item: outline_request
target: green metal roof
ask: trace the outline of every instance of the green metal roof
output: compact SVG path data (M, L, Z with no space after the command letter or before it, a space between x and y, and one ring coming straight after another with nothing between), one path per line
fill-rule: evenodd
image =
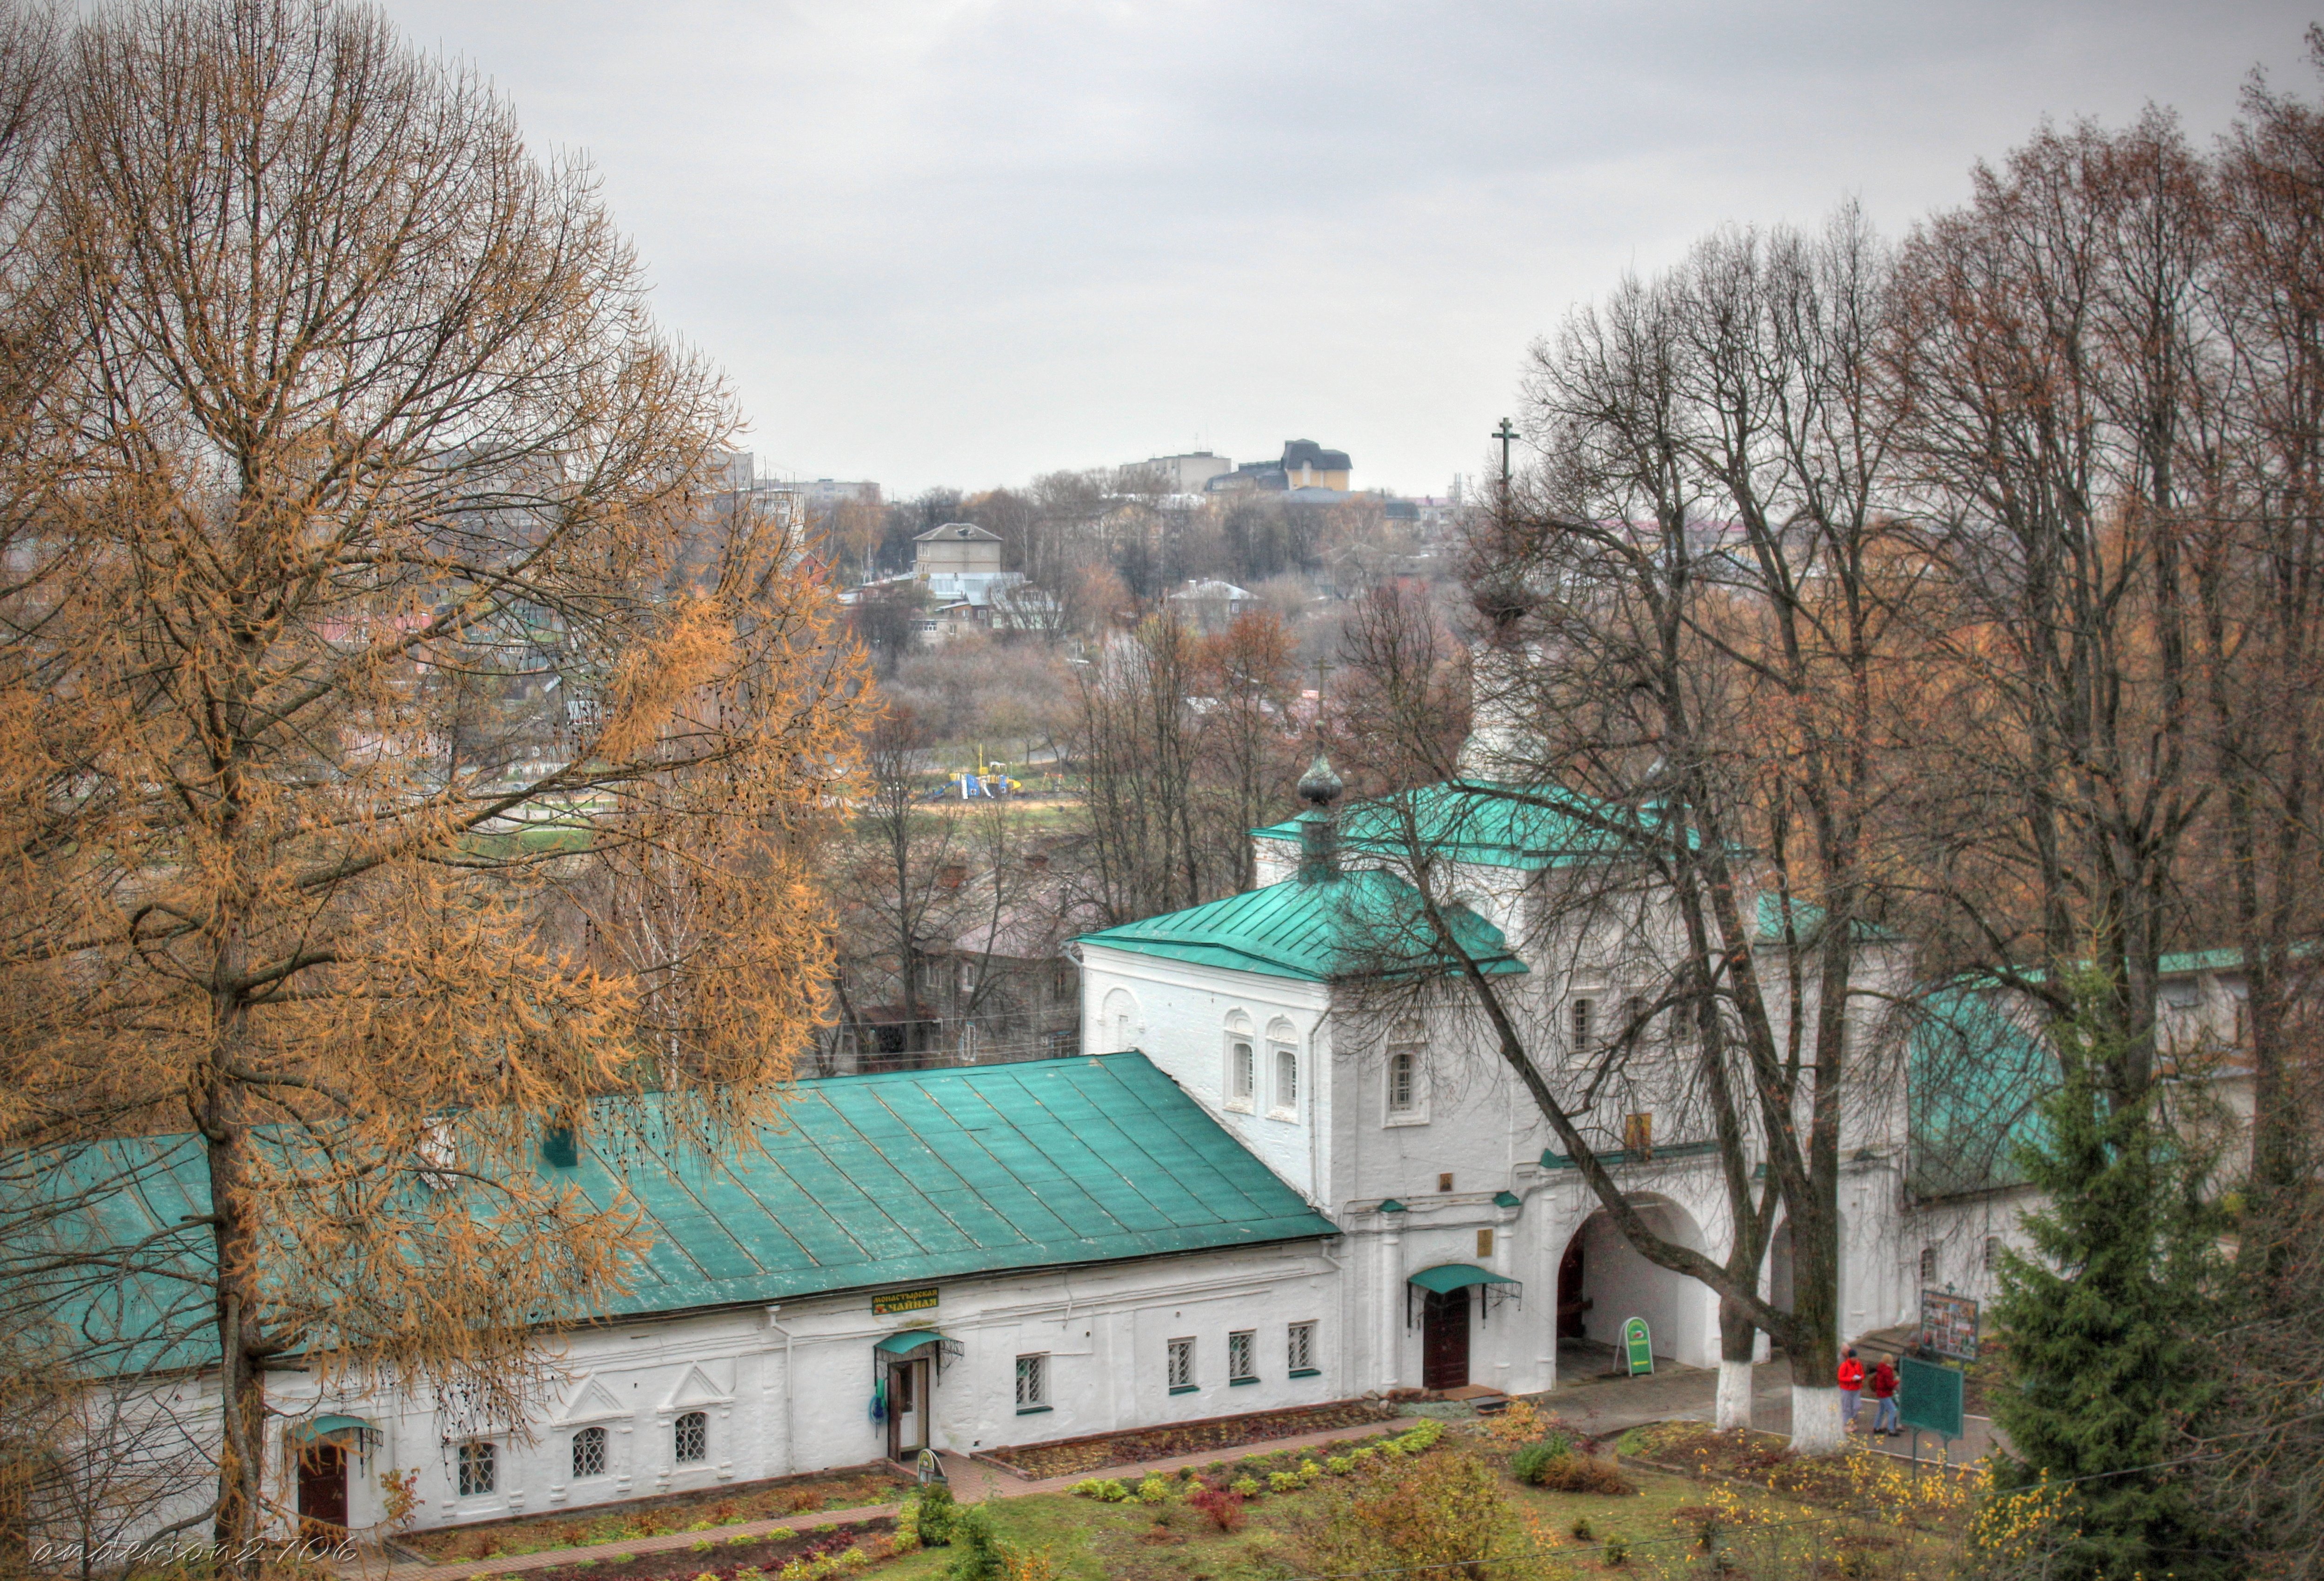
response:
M1517 1281L1472 1265L1454 1263L1437 1265L1409 1275L1408 1283L1439 1294L1476 1286L1496 1284L1518 1284Z
M1346 873L1323 882L1290 880L1084 936L1080 943L1181 959L1227 969L1318 982L1360 973L1449 970L1456 963L1434 950L1413 886L1393 874L1375 869ZM1448 915L1460 948L1491 975L1524 973L1499 930L1464 908L1454 907Z
M1908 1187L1916 1196L1939 1197L2018 1185L2024 1178L2015 1158L2018 1148L2042 1134L2038 1102L2058 1081L2054 1053L1985 994L1963 987L1941 989L1921 1002L1908 1040Z
M1339 842L1344 849L1381 854L1404 853L1412 841L1451 861L1536 870L1618 855L1633 844L1618 830L1634 819L1621 809L1557 787L1518 787L1479 780L1454 780L1351 804L1339 812ZM1298 818L1250 830L1255 837L1298 842Z
M650 1237L625 1294L607 1299L603 1315L629 1317L941 1281L982 1274L1335 1235L1339 1232L1139 1052L1028 1062L801 1081L759 1151L713 1159L634 1150L609 1160L582 1137L576 1166L554 1170L602 1207L625 1184ZM83 1150L48 1173L63 1192L79 1174L111 1181L61 1229L89 1253L135 1247L144 1272L54 1289L49 1308L71 1326L119 1336L102 1370L202 1364L215 1356L199 1278L209 1256L207 1229L180 1222L208 1212L207 1173L195 1137L132 1139Z

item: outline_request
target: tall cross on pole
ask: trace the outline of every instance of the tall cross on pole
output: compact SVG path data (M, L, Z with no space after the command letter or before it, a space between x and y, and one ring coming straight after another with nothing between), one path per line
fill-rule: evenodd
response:
M1320 656L1314 661L1316 705L1314 721L1314 732L1319 750L1323 743L1324 718L1323 712L1324 683L1326 675L1333 667L1326 657Z
M1506 489L1511 478L1510 445L1517 433L1509 420L1505 417L1500 421L1499 428L1489 436L1499 439L1501 446L1501 481Z

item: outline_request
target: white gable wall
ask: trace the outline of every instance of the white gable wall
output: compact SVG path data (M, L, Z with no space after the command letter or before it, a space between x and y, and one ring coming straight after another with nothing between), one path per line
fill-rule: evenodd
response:
M1328 1213L1330 1205L1321 1184L1333 1176L1328 1149L1336 1083L1330 1078L1329 990L1322 985L1255 973L1232 972L1163 957L1084 944L1082 966L1084 1049L1095 1053L1135 1047L1187 1092L1276 1174ZM1231 1022L1240 1016L1254 1043L1259 1089L1248 1105L1230 1097L1228 1063ZM1291 1049L1298 1061L1297 1097L1288 1106L1279 1103L1273 1050L1279 1043Z

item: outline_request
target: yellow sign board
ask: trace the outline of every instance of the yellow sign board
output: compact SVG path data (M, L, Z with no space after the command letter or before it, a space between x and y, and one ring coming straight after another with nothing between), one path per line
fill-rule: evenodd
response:
M877 1294L872 1298L872 1312L875 1315L889 1315L934 1308L938 1305L938 1290L936 1286Z

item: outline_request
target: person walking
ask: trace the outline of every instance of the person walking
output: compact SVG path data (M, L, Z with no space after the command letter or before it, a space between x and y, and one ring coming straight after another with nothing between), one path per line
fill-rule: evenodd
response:
M1865 1370L1853 1347L1847 1347L1838 1368L1837 1380L1840 1393L1844 1431L1852 1431L1860 1399L1860 1392L1865 1376Z
M1877 1408L1874 1431L1891 1438L1901 1432L1897 1395L1899 1384L1898 1375L1890 1359L1883 1356L1870 1376L1870 1386Z

